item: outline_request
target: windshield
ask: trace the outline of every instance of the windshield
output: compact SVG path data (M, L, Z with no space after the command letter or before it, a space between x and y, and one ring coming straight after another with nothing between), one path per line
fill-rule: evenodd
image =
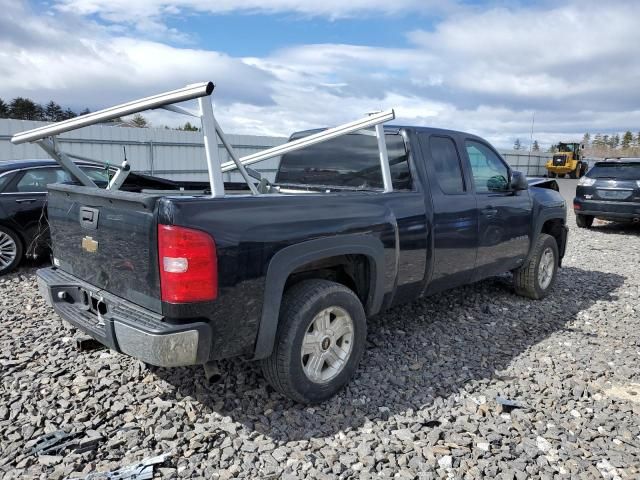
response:
M575 144L559 144L558 147L558 151L561 152L573 152L575 147Z
M621 163L618 162L614 163L600 163L595 165L587 174L588 177L593 178L608 178L622 180L640 180L640 162L626 163Z

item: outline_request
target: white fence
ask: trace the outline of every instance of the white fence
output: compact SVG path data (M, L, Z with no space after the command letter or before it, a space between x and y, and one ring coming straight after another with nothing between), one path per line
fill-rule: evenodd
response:
M82 156L120 164L125 154L133 170L178 180L207 180L206 162L201 132L189 132L158 128L134 128L107 126L91 126L59 135L59 142L63 150ZM46 122L0 119L0 160L48 158L45 152L37 145L29 144L13 145L10 141L11 136L15 133L45 125ZM506 161L516 170L522 171L528 176L541 176L545 174L544 164L552 155L547 153L515 151L501 151ZM286 142L287 138L228 134L229 140L240 157ZM278 166L279 158L273 158L252 166L272 181ZM234 172L225 174L225 180L241 181L240 175ZM223 161L231 160L220 143L219 150Z
M545 167L544 167L547 161L552 158L553 153L533 152L529 153L525 151L510 150L506 151L499 151L503 157L509 164L515 170L523 172L526 176L533 177L542 177L547 173Z
M113 163L120 164L125 154L131 166L132 170L178 180L207 180L207 170L202 136L202 132L191 132L157 128L136 128L105 126L90 126L81 129L62 134L58 138L61 149L70 153ZM12 145L10 139L14 133L39 127L46 122L0 119L0 160L49 158L39 146L32 144ZM227 137L240 157L287 142L287 138L228 134ZM256 169L272 180L280 159L274 158L257 164ZM225 180L241 181L241 176L234 172L225 174ZM222 161L232 160L221 143L219 149Z

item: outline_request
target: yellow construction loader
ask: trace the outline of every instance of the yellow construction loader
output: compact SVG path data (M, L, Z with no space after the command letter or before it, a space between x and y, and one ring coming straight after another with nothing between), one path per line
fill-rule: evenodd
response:
M548 177L552 178L559 177L564 178L567 173L570 178L580 178L586 173L588 166L587 162L583 158L582 149L584 149L584 145L578 142L569 143L561 142L557 146L557 150L553 155L552 159L547 162L545 166L548 172Z

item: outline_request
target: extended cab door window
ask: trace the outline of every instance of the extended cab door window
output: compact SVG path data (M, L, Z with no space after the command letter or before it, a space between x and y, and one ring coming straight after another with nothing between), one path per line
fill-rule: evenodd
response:
M443 193L448 194L462 194L466 191L461 164L457 149L452 138L447 137L433 136L429 142L431 157L438 184Z
M507 166L498 155L487 146L479 142L472 140L466 140L465 145L468 155L474 181L476 193L505 192L509 189L509 170Z

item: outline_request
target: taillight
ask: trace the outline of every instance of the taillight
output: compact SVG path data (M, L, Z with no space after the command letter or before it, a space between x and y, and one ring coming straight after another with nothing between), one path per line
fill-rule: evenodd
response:
M580 210L581 208L581 206L577 203L573 203L573 206L574 210Z
M218 287L216 246L213 238L205 232L178 226L158 225L158 243L161 296L162 301L173 303L197 302L214 300L217 296Z

